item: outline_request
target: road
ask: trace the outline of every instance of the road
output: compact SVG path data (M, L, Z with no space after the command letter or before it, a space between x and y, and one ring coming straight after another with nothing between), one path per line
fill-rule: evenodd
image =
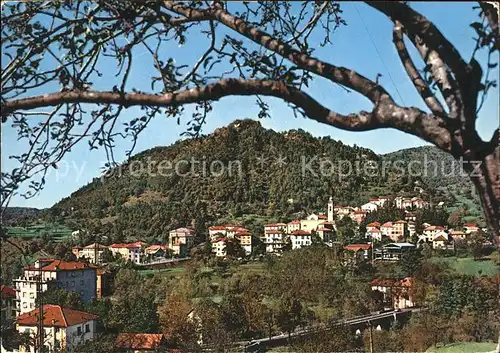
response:
M356 317L348 319L339 320L336 324L338 325L342 324L351 326L378 320L409 312L418 312L426 309L424 308L407 308L396 311L389 311L377 314L372 314L361 316ZM273 336L265 338L250 340L252 341L242 341L235 343L241 347L245 347L249 345L259 345L268 343L275 340L279 340L288 338L288 334L284 333L282 334ZM293 332L290 336L291 338L300 336L308 333L318 327L309 327Z
M170 263L180 262L185 261L191 259L190 257L185 257L181 258L165 259L162 259L151 262L146 263L138 264L138 266L147 266L159 264Z

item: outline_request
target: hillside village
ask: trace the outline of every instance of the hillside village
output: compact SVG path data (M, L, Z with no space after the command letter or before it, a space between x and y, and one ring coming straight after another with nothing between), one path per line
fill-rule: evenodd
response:
M209 251L214 258L225 259L242 259L261 256L281 256L286 252L313 246L323 246L343 251L345 264L362 261L381 262L385 261L393 262L402 260L406 254L424 247L440 251L455 251L455 244L467 244L472 234L482 230L475 223L465 223L457 227L424 223L418 226L416 214L418 210L435 207L419 197L408 198L379 196L358 207L335 205L333 197L329 198L326 212L313 213L302 219L265 224L260 237L254 235L242 224L209 225L207 234L202 236L207 240L199 245L199 237L191 227L181 227L168 232L168 244L151 244L138 240L134 242L105 245L97 242L83 246L74 246L71 250L74 260L70 261L53 258L38 258L33 265L25 266L22 275L13 281L15 287L2 286L2 312L9 319L15 320L17 332L36 332L39 322L37 300L39 293L55 288L78 294L84 304L110 295L113 276L106 268L107 262L120 260L138 267L189 259L194 248L202 248ZM68 349L96 337L96 315L54 305L44 305L43 312L49 320L44 321L48 346L52 349L58 345ZM397 310L413 307L415 303L411 296L412 278L408 277L400 280L376 279L366 284L374 291L380 292L384 301ZM381 223L376 220L366 223L367 218L383 208L395 208L403 212L404 217ZM350 243L339 236L339 224L347 220L352 222L357 242ZM164 343L165 336L155 336L147 339ZM21 347L21 351L33 352L34 346ZM59 330L58 320L64 322L64 331ZM116 339L126 346L124 338L120 336ZM76 231L73 235L77 238L81 231Z

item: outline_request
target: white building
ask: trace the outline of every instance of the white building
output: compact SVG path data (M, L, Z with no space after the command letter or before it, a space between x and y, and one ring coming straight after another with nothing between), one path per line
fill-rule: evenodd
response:
M375 240L380 241L382 240L382 235L381 231L377 228L369 228L371 229L367 231L367 237L368 237Z
M330 197L329 200L328 204L327 217L327 221L329 222L333 222L334 218L334 204L333 197Z
M301 247L308 246L312 244L312 240L311 233L304 230L297 230L290 235L291 245L292 243L292 249L300 249Z
M122 243L112 244L109 248L113 255L114 256L120 255L125 261L129 261L133 262L137 264L142 264L142 256L143 254L142 249L148 244L138 241L140 242L128 243Z
M189 250L193 247L195 234L193 229L183 227L179 228L169 231L169 242L168 247L173 251L174 255L178 255L182 257L189 255Z
M76 255L77 259L85 258L85 259L94 264L98 263L102 263L102 258L104 250L108 249L108 247L104 245L98 243L94 243L89 245L82 248L80 247L74 247L72 252ZM97 260L95 259L97 254Z
M285 223L272 223L270 224L265 224L264 226L264 230L265 232L270 231L280 230L286 232L287 230L287 224Z
M289 222L287 225L287 234L289 234L293 233L293 232L301 229L301 224L300 220L296 220Z
M445 234L446 238L448 233L444 232L445 228L441 226L428 226L423 230L423 234L419 237L419 241L424 242L433 242L435 238L441 235Z
M96 337L96 322L98 316L88 313L74 310L56 305L43 305L43 312L44 336L45 345L50 352L57 351L65 351L87 341L92 340ZM38 335L39 313L39 309L34 310L20 315L16 320L16 328L19 333L29 333L34 339ZM35 352L35 347L30 345L26 347L20 346L20 352Z
M264 237L263 241L266 247L266 252L269 253L281 253L286 240L284 232L281 230L273 229L275 230L271 229L265 231Z
M60 260L48 259L40 259L35 262L35 265L25 267L22 276L14 280L16 291L17 307L17 311L22 314L35 309L35 305L37 294L37 280L41 274L41 290L45 291L50 288L59 288L71 292L79 293L83 302L88 302L97 298L97 280L96 269L88 266L87 264L80 262L68 262Z
M466 233L469 234L473 232L477 232L479 229L479 227L474 223L465 223L463 226Z
M209 237L211 241L217 238L221 237L225 237L227 234L227 230L226 226L212 226L208 228L209 236Z
M361 206L361 210L368 212L372 212L377 210L378 208L377 204L376 204L373 202L367 202L369 203L364 204Z
M226 255L226 245L227 239L223 237L220 238L213 241L212 242L212 254L213 252L216 257L225 257Z

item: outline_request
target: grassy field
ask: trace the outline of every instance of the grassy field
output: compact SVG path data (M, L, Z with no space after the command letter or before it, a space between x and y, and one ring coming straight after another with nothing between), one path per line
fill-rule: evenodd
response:
M472 258L467 258L447 257L445 258L433 258L432 261L439 262L443 262L447 264L458 273L466 275L485 275L492 276L500 273L499 268L492 259L487 259L479 261L476 261Z
M27 238L34 238L41 237L45 233L47 233L53 237L55 242L59 242L71 236L72 230L65 226L60 224L53 224L40 223L36 224L32 224L26 227L7 227L7 231L8 235L12 237Z
M465 353L484 352L488 352L495 351L496 345L495 343L480 342L478 343L474 342L458 343L447 345L440 347L432 347L427 350L428 353Z

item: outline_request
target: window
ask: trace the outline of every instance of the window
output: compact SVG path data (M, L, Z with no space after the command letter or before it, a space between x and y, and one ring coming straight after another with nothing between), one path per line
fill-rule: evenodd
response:
M85 326L85 332L88 333L90 332L90 326L91 325L87 324Z
M82 329L83 328L79 327L77 329L77 334L79 337L82 333Z

